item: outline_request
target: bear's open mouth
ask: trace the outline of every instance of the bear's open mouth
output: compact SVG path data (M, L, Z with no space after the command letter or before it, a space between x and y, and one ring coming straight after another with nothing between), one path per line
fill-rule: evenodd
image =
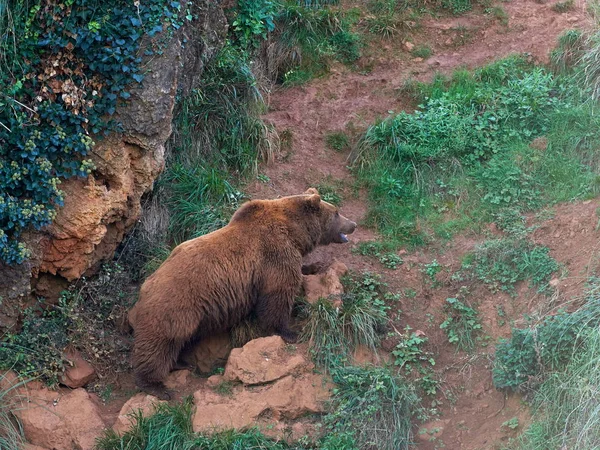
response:
M347 237L344 233L340 233L339 236L342 243L346 243L348 242L348 238Z

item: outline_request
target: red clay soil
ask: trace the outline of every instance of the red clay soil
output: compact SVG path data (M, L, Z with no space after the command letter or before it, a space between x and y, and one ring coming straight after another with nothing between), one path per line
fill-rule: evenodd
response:
M377 119L394 112L414 109L414 105L401 96L400 90L409 79L430 80L436 71L448 73L459 67L473 68L514 53L528 52L538 61L545 62L559 35L566 29L586 26L585 5L578 0L571 11L560 14L551 9L552 4L525 0L498 4L509 14L508 27L492 15L478 11L458 17L428 18L408 36L370 42L359 64L365 70L361 73L336 65L328 76L297 87L276 89L269 97L269 111L264 117L281 133L285 131L292 136L292 148L283 150L277 161L260 169L269 182L255 181L246 189L252 198L266 198L299 193L324 181L341 184L344 197L341 212L360 223L368 208L364 195L352 196L353 177L347 168L347 153L338 153L325 147L326 133L343 130L355 135ZM397 270L387 270L375 260L350 253L358 242L376 238L373 232L362 227L353 234L349 245L334 245L317 250L310 259L326 260L336 257L354 270L381 273L393 292L416 291L415 297L403 296L399 303L402 313L395 327L401 332L407 324L414 330L421 330L429 339L426 350L432 352L436 361L435 374L442 381L438 395L423 402L431 409L431 423L417 426L433 430L430 435L416 437L416 448L423 449L445 448L452 449L498 449L524 428L529 420L528 408L517 395L508 395L493 388L491 371L495 341L510 334L510 322L519 323L524 312L547 313L583 294L586 279L597 268L599 241L597 209L600 201L595 200L576 204L564 204L551 209L532 236L535 242L550 247L551 255L566 268L566 277L552 281L556 293L551 298L540 295L526 285L518 286L515 299L505 293L493 293L479 283L467 284L469 301L477 305L483 322L483 335L488 336L474 354L457 353L440 328L445 300L458 294L463 283L451 280L451 276L460 266L461 257L491 233L497 233L493 225L480 236L460 236L448 244L409 253L401 251L404 264ZM421 271L423 264L430 263L434 258L444 267L438 277L442 285L433 289ZM417 45L430 45L434 54L424 61L413 57L405 49L405 40ZM518 418L519 426L515 431L501 424L514 417ZM505 311L505 317L498 316L499 305Z

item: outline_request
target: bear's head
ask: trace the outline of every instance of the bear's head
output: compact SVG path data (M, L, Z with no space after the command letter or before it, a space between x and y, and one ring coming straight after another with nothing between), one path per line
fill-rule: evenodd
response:
M317 190L313 188L309 188L304 194L308 196L308 201L311 207L318 212L321 235L318 245L327 245L331 243L344 243L348 242L347 235L353 233L357 227L356 223L341 215L337 207L329 203L322 200Z

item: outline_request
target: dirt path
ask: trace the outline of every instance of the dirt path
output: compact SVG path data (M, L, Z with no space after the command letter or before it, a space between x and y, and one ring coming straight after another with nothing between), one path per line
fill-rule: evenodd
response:
M361 73L336 65L328 76L298 87L276 90L269 98L269 111L264 117L279 130L292 136L291 149L285 150L277 162L260 169L269 178L253 182L246 190L253 198L266 198L299 193L324 181L340 183L344 197L342 212L360 223L368 208L364 195L352 195L353 178L347 167L347 155L326 148L325 137L331 131L343 131L356 135L379 117L385 117L389 111L413 110L415 105L402 96L400 89L410 78L427 81L438 71L448 73L461 66L472 68L516 52L528 52L538 61L546 62L558 36L566 29L586 26L585 3L577 1L573 10L560 14L551 9L552 3L538 3L532 0L516 0L499 4L508 14L508 27L492 14L472 13L463 16L423 20L420 28L405 38L412 43L430 45L434 54L426 60L415 59L406 51L404 41L398 37L370 43L359 63ZM418 448L479 449L499 448L528 424L529 412L519 396L507 396L493 387L491 372L494 342L500 337L510 335L510 326L498 318L497 305L502 305L508 317L516 319L540 302L540 297L523 286L519 288L517 301L505 294L492 294L482 286L475 287L470 296L478 299L488 346L482 346L474 355L456 354L439 328L444 300L456 294L461 285L450 280L448 275L459 267L461 256L483 238L476 236L460 236L442 250L431 248L402 256L405 262L398 271L387 270L374 260L350 253L352 246L358 242L375 238L371 231L362 227L352 236L350 245L325 247L311 256L315 259L339 258L353 270L380 272L393 290L403 292L408 288L416 293L412 298L403 297L400 307L402 314L398 327L410 326L425 333L429 339L428 350L434 353L436 361L435 371L441 382L438 396L424 400L430 414L430 422L422 426L432 431L426 435L417 436ZM557 207L552 218L544 221L533 237L538 242L550 247L552 255L569 270L569 277L558 281L558 291L568 297L581 294L586 274L596 263L598 240L596 209L600 203L594 201ZM435 258L440 262L447 277L441 288L431 289L419 269ZM515 431L501 425L515 416L520 426Z

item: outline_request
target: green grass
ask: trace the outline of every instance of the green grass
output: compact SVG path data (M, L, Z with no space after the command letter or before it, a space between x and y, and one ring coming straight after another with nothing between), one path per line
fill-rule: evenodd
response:
M348 136L343 132L329 132L325 138L325 142L327 147L338 152L342 152L348 150L350 147L350 142Z
M355 62L360 56L360 37L351 31L351 21L346 16L343 10L332 9L326 6L315 8L302 6L294 1L283 2L275 17L275 29L272 36L273 46L267 55L270 79L289 85L301 84L311 79L326 74L333 59L349 65Z
M371 241L363 241L351 249L353 253L357 253L363 256L369 256L376 259L385 267L389 269L397 269L403 262L402 258L394 252L395 244L389 242Z
M524 450L575 448L589 450L600 448L600 396L597 389L600 384L600 330L596 327L583 337L583 349L575 354L564 371L553 373L539 388L535 395L533 421L521 438L519 449Z
M24 442L23 435L23 430L21 424L12 412L17 406L11 397L15 392L13 392L24 384L21 380L14 383L7 377L7 373L0 374L0 382L5 387L0 390L0 448L4 450L18 450L22 448Z
M333 411L323 419L330 434L351 436L355 446L360 449L375 448L383 450L399 450L410 449L412 442L411 418L418 408L419 400L412 385L404 379L395 375L390 369L382 367L357 367L350 366L335 369L331 374L336 386L332 399Z
M548 248L535 245L523 237L509 237L489 240L476 247L472 258L473 271L478 279L486 283L491 290L495 291L499 289L512 293L516 284L521 281L529 280L531 286L537 288L538 292L545 292L548 288L548 283L555 272L559 269L559 265L548 253Z
M477 230L501 211L508 208L529 211L555 203L593 197L599 193L598 162L595 149L600 145L599 120L587 98L565 78L534 66L523 57L516 56L495 63L473 72L458 71L449 79L439 76L430 84L414 84L411 89L422 106L412 114L402 113L388 118L371 126L361 139L354 153L354 171L362 185L368 190L370 206L365 223L382 234L386 240L409 246L421 245L435 239L450 239L454 234L471 229ZM538 136L546 136L549 145L543 152L528 146Z
M421 45L416 47L411 52L414 57L419 57L425 59L429 58L433 53L433 51L430 46L425 45Z
M342 279L345 292L342 296L342 304L340 309L336 308L330 299L320 299L313 304L305 303L300 314L307 319L304 328L302 338L308 342L314 358L318 365L326 370L340 365L341 361L347 359L355 347L362 344L373 350L378 346L382 329L387 320L385 298L385 285L381 282L379 277L369 273L357 274L351 273Z

